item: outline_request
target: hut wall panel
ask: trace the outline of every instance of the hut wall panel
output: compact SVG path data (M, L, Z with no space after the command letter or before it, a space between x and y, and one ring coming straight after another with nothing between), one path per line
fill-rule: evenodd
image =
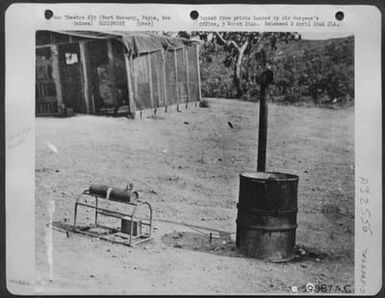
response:
M102 68L107 66L108 63L107 48L106 42L104 40L91 41L87 43L87 51L88 55L87 59L89 64L89 70L88 77L90 93L91 105L95 113L99 113L101 108L105 107L106 103L100 91L103 90L103 86L101 86L101 79L103 79L99 76L103 73Z
M70 41L70 37L68 35L54 32L51 32L51 40L53 44L64 43L69 43Z
M136 57L133 61L133 66L136 85L137 90L135 98L135 102L136 108L140 110L152 108L150 89L149 79L149 72L147 60L147 54L142 56Z
M152 77L153 98L154 98L155 107L161 107L165 106L163 91L163 79L162 62L163 64L162 58L162 54L160 50L159 52L155 52L150 54L151 61Z
M127 71L126 64L130 65L128 69L132 86L134 105L137 110L151 109L199 100L199 73L198 48L195 44L174 50L161 50L131 58L128 64L125 58L125 51L123 45L115 40L111 40L107 51L106 40L97 40L46 31L36 31L36 43L38 47L36 54L36 114L51 113L58 110L58 98L60 103L64 102L69 107L73 107L75 112L85 112L84 94L89 96L87 111L94 113L102 113L107 108L125 105L129 104ZM68 54L77 56L78 61L68 63L64 56ZM80 41L83 41L83 53L81 58L78 50ZM59 52L59 60L49 52L52 48L53 53ZM80 61L87 70L82 74ZM83 84L87 84L88 92L85 88ZM84 73L87 80L84 82ZM80 65L78 70L76 64ZM60 76L56 76L56 71ZM58 60L58 63L52 63Z
M58 109L57 99L57 95L55 83L52 72L53 72L53 63L52 54L50 48L46 46L46 48L37 49L36 54L36 81L35 85L36 89L36 115L52 114L57 113Z
M179 103L182 103L187 102L188 97L187 92L187 76L186 69L187 71L186 64L184 50L185 49L181 48L176 50L177 60L178 81L178 93Z
M125 64L124 49L121 43L117 41L113 40L112 43L112 49L114 58L113 61L114 62L113 69L114 74L117 98L118 105L128 105L127 78L127 74Z
M51 38L51 32L47 31L39 30L40 31L36 31L36 45L47 45L52 43Z
M166 67L166 86L167 104L170 105L175 104L177 103L176 84L175 65L174 56L174 52L172 51L166 51L165 59Z
M79 44L77 43L73 43L69 44L61 44L58 46L59 60L60 75L61 79L61 84L63 92L63 101L67 108L72 108L75 113L85 113L87 112L83 89L84 87L84 81L82 73L82 64L81 60Z
M194 45L187 47L186 48L188 52L188 61L187 61L189 69L189 81L190 101L198 101L199 99L199 85L198 68L197 63L199 63L199 61L197 61L197 47Z

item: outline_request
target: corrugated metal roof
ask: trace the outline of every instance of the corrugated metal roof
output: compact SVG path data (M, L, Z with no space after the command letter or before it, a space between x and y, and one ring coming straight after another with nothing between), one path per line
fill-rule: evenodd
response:
M161 35L154 34L146 32L130 31L53 31L55 32L73 36L75 36L93 39L114 39L119 41L123 43L129 52L131 52L136 55L143 53L153 52L162 49L166 50L171 49L180 48L184 46L188 46L194 43L197 43L197 41L178 38L168 37Z

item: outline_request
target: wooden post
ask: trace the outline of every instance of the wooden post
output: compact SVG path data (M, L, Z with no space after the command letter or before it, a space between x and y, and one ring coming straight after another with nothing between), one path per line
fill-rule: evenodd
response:
M131 61L132 59L130 54L130 58L128 57L129 53L128 52L123 54L124 56L126 69L127 85L128 96L129 108L130 113L134 113L135 111L134 95L133 91L132 82L131 71L132 73L132 67L129 67L132 65Z
M80 59L82 64L83 84L83 89L84 97L86 105L86 114L90 114L89 94L89 89L88 70L88 65L87 60L86 60L88 55L85 53L87 53L86 42L84 41L80 41L79 43L80 55Z
M149 82L149 88L150 94L151 108L155 108L156 110L156 107L154 103L153 89L152 74L151 59L150 55L152 54L148 52L147 57L148 74Z
M188 103L190 100L190 88L189 84L190 79L189 72L188 53L188 51L186 47L184 47L183 50L185 54L184 57L185 57L186 75L186 81L187 93L186 108L188 107Z
M196 53L197 71L198 87L198 101L201 101L202 97L201 92L201 85L200 72L199 55L199 48L197 43L196 46Z
M163 82L163 89L164 99L165 111L167 114L167 85L166 68L166 52L162 49L162 64Z
M260 94L260 100L259 121L259 125L258 148L257 171L258 172L265 172L266 168L266 151L267 135L268 113L268 109L266 95L269 92L266 92L268 87L264 85L261 85Z
M116 109L118 108L117 96L116 83L114 69L114 60L112 44L112 40L110 39L109 39L105 42L107 42L107 49L108 63L108 67L109 81L111 84L113 92L113 102Z
M55 83L56 91L56 95L58 106L63 106L63 101L62 90L61 81L59 56L58 49L57 45L51 45L52 64L53 70L53 78Z
M177 111L179 111L179 99L178 101L179 95L179 88L178 84L179 84L178 76L177 59L176 49L174 49L174 61L175 73L176 89L176 97L177 107Z

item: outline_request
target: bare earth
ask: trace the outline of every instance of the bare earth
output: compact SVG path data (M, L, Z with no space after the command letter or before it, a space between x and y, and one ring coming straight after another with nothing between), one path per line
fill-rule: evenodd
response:
M296 174L299 178L297 244L302 252L295 261L283 264L242 257L237 252L234 245L240 172L256 170L256 156L258 107L255 103L230 100L209 99L210 108L189 107L181 113L172 112L155 117L132 120L125 118L80 115L68 118L36 118L36 189L35 204L36 286L37 292L94 293L263 293L290 293L292 285L299 287L309 282L338 286L352 285L348 288L353 290L354 256L354 112L353 108L342 110L270 105L268 135L267 170ZM73 211L76 197L93 182L124 188L127 181L133 182L142 200L150 202L154 210L154 227L153 240L133 248L69 232L69 238L61 227L73 224ZM53 238L53 280L49 281L48 246L50 232ZM211 229L232 233L230 242L215 237L211 244L208 237ZM56 204L53 219L54 230L49 228L49 205L53 200ZM229 120L233 125L233 130L228 124Z

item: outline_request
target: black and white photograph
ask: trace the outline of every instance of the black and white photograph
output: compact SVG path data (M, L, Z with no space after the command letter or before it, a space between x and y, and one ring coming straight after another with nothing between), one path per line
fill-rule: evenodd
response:
M354 289L354 37L346 33L338 37L319 34L286 32L141 32L36 31L36 170L35 233L37 286L51 293L68 289L78 292L158 293L302 293L312 287L320 293L332 285L334 291L351 294ZM51 235L51 248L45 245L47 235Z
M219 5L125 4L20 4L9 6L5 17L6 71L5 75L6 177L6 275L8 292L19 295L373 295L381 290L382 267L381 68L381 12L373 6L303 5Z

